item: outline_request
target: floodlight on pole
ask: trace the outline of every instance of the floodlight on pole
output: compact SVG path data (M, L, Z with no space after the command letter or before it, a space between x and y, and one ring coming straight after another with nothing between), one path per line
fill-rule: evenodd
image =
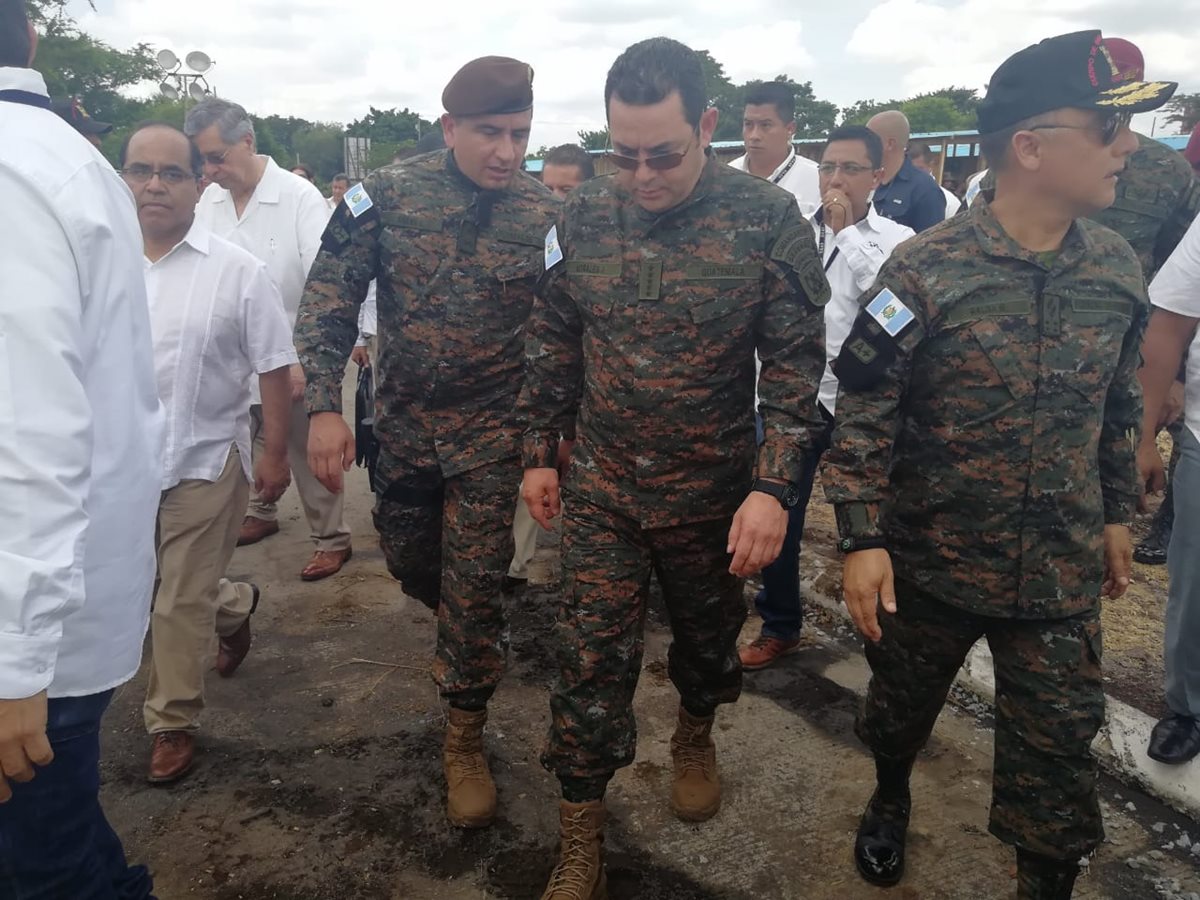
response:
M209 55L203 51L193 50L187 54L182 62L174 52L168 49L162 49L156 56L156 61L167 77L159 86L160 93L167 99L200 102L214 93L204 76L215 64ZM185 65L189 71L181 71Z

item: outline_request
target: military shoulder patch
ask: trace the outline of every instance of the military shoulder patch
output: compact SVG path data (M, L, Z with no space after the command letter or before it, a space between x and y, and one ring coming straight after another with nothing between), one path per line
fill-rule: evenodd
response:
M816 255L805 253L813 243L811 230L811 226L804 224L789 228L780 235L775 242L770 255L772 259L787 265L799 272L806 261L806 255Z
M556 225L552 225L545 238L544 253L544 268L547 272L564 259L564 255L562 249L559 243Z
M890 289L884 288L867 306L866 311L889 336L895 338L911 323L916 319L915 315Z
M347 190L344 199L345 204L355 219L359 218L362 214L373 207L373 202L360 181L359 183Z

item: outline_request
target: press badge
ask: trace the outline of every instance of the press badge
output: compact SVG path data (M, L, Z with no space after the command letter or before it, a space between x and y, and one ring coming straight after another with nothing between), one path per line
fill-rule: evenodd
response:
M890 289L885 288L872 301L867 307L867 311L887 334L894 338L909 324L915 319L914 313L903 304Z
M544 269L547 271L563 260L564 255L558 240L556 225L552 225L545 238Z
M345 203L351 213L356 219L373 207L373 202L366 191L361 182L346 191L344 198Z

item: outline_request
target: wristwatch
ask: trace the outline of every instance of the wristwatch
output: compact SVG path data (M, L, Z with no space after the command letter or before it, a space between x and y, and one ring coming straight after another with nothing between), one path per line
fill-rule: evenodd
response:
M751 487L751 491L763 492L777 498L784 510L790 510L797 506L800 496L798 488L791 482L777 483L760 478L756 478Z

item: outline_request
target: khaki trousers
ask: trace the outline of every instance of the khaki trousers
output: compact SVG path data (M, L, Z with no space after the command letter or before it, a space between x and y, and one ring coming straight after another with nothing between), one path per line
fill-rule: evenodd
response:
M513 525L514 553L508 572L509 577L516 579L527 579L528 574L527 568L536 551L537 534L540 527L531 515L519 489Z
M302 399L293 403L291 421L289 426L288 457L293 479L300 496L312 537L319 551L345 550L351 546L351 535L344 519L344 493L334 494L328 491L311 472L307 460L308 416L305 404ZM252 455L255 461L264 450L262 408L258 403L250 407L252 446ZM275 503L265 503L252 493L248 515L266 521L277 521L277 508Z
M250 584L230 582L223 577L231 560L250 492L236 447L231 449L225 468L216 482L189 479L162 493L157 522L158 581L151 623L152 651L149 683L143 712L146 726L150 734L170 730L197 730L204 705L204 678L215 657L217 635L227 636L235 632L248 617L254 596Z

